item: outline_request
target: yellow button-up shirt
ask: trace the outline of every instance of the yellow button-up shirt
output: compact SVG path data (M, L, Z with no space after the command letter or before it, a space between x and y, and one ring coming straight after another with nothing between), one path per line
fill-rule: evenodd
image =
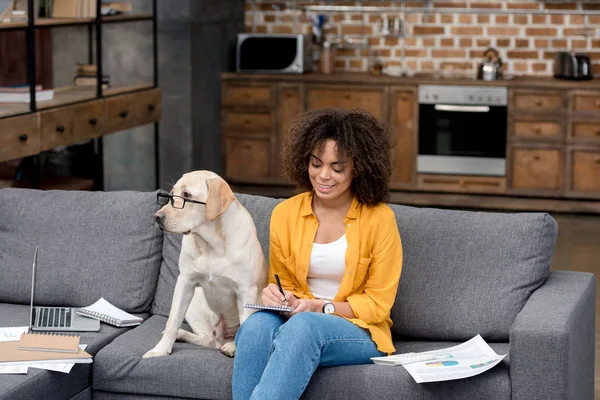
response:
M394 212L386 204L370 207L360 204L355 197L345 218L347 244L345 272L338 291L333 301L338 302L348 301L356 317L347 319L356 325L369 330L372 338L380 352L391 354L395 351L391 337L391 324L390 311L395 299L402 268L402 247ZM313 192L305 192L284 201L277 205L273 211L270 226L269 282L275 283L274 274L278 274L284 289L291 292L298 298L313 299L314 295L310 291L307 278L312 247L318 226L318 222L311 205Z

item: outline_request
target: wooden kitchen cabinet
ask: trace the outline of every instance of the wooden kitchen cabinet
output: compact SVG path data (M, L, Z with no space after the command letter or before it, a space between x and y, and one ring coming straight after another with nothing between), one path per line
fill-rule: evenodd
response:
M324 108L342 108L347 109L360 108L364 109L374 115L378 119L385 120L385 97L384 88L380 87L332 86L311 86L307 86L307 109Z
M225 82L222 87L223 91L221 117L222 144L224 163L224 178L232 182L272 183L279 174L276 150L278 140L276 136L278 115L275 105L276 86L271 84L251 82L245 83L236 82L230 83Z
M521 117L513 119L512 124L512 128L509 128L514 140L531 140L535 141L544 140L559 141L564 140L565 136L564 134L565 130L563 126L563 122L559 120L554 120L542 118L528 119Z
M304 91L302 85L281 85L279 89L279 99L278 116L279 124L277 130L277 135L273 157L276 174L274 178L282 183L291 184L290 180L282 174L282 166L280 152L287 133L297 118L304 110Z
M529 89L513 89L510 93L508 144L507 148L508 184L507 192L527 196L537 197L542 196L555 197L564 193L565 159L564 145L567 135L567 104L568 96L566 91L533 90Z
M450 192L490 193L504 193L506 186L506 179L502 177L474 176L454 175L426 174L419 174L418 180L420 189L433 191Z
M571 103L571 110L576 112L595 113L600 112L600 95L597 93L576 93L573 95L573 99Z
M39 114L31 114L29 115L0 119L0 152L0 160L8 160L27 156L39 153L40 149L40 135L38 127L39 121Z
M418 141L417 134L417 115L418 109L416 88L412 88L400 87L402 88L392 88L390 105L391 115L390 119L392 129L396 132L395 141L395 145L392 151L392 169L391 184L393 187L410 186L415 182L416 170L417 145Z
M422 206L493 208L513 210L566 211L600 213L600 92L600 82L574 82L537 78L528 82L521 78L501 83L477 82L478 85L506 84L509 91L507 125L506 176L475 176L440 174L420 174L416 171L418 152L418 84L465 85L464 80L435 81L417 77L409 78L347 74L264 75L224 73L222 83L222 127L226 177L234 187L244 192L285 197L295 194L293 186L281 174L281 146L290 127L302 111L318 108L363 108L391 126L395 133L395 146L392 151L391 201Z
M510 150L511 168L511 187L526 194L531 194L533 191L539 194L542 192L549 195L554 194L559 194L562 186L564 158L562 149L558 148L550 148L528 147L513 146Z
M101 136L106 132L107 126L105 106L105 100L99 100L97 101L91 101L78 105L73 108L73 140L78 141L95 138Z
M233 180L268 180L271 176L271 166L270 147L269 140L256 140L240 138L228 137L224 140L225 148L225 155L226 159L225 172L226 177Z
M258 110L224 110L221 115L222 121L222 127L224 131L239 132L243 132L253 136L269 136L274 126L274 117L272 111Z
M600 148L573 148L569 150L567 161L569 174L569 184L567 190L567 194L573 197L600 198Z
M509 107L514 111L537 112L556 112L560 113L566 111L566 97L564 92L558 91L520 89L516 89L511 91Z
M73 141L73 108L60 108L53 110L40 112L40 151L48 150L60 146L71 144Z
M569 137L571 141L579 143L586 143L600 145L600 121L581 121L575 120L571 122L570 137Z
M222 104L226 106L240 106L238 105L252 106L261 105L270 106L274 104L274 90L273 85L267 84L241 83L227 83L222 85Z

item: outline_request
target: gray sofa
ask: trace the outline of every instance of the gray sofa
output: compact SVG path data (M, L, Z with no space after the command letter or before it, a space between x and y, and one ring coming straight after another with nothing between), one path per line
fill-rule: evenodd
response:
M421 351L455 345L480 333L498 354L510 353L498 366L474 378L418 385L403 368L368 365L318 369L303 397L316 399L383 398L422 399L593 399L594 361L595 278L592 274L564 271L549 271L558 228L551 216L539 213L492 213L429 209L393 205L404 247L404 267L392 315L394 338L398 352ZM154 226L152 215L156 211L155 193L119 192L72 192L1 189L0 200L0 326L27 326L33 248L40 245L37 272L36 305L88 306L102 296L119 307L146 318L139 327L119 329L103 323L99 333L83 333L81 341L94 356L93 364L77 364L69 374L30 369L28 375L0 375L0 399L162 399L185 398L218 399L231 397L231 373L233 362L217 350L176 342L172 355L161 358L141 359L142 355L156 344L165 325L176 277L181 236L165 235ZM280 200L240 194L236 195L253 216L263 249L268 255L268 229L271 210Z

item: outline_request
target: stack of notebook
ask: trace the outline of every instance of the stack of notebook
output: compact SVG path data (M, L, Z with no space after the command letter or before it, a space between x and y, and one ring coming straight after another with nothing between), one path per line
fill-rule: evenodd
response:
M79 347L80 336L66 334L44 333L23 333L18 341L14 341L0 342L0 365L12 365L25 364L37 361L46 361L66 363L92 363L92 356Z

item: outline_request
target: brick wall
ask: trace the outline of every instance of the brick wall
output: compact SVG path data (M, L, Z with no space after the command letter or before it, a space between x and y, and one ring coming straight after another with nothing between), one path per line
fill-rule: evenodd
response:
M600 10L600 4L584 2L564 2L529 0L432 0L430 14L404 14L404 38L396 36L381 37L382 14L351 12L326 13L330 21L326 26L326 34L368 41L368 46L364 48L343 48L337 50L335 59L336 71L367 71L371 63L378 58L386 66L406 68L409 72L444 72L460 74L474 74L485 49L492 46L498 50L508 73L516 75L552 75L553 55L556 51L571 50L588 53L592 58L594 74L600 74L600 15L480 15L460 13L443 14L434 12L436 8L485 8L507 10L581 9L586 10ZM252 32L253 20L256 32L271 33L311 33L311 25L305 12L285 7L292 2L283 2L275 6L268 4L257 4L255 13L251 1L247 0L246 9L246 32ZM361 3L366 6L397 6L399 11L395 13L385 13L391 25L394 19L402 16L400 9L401 2L369 2ZM423 2L407 4L407 7L423 7ZM336 3L329 1L316 2L312 4L332 5ZM353 3L338 2L345 6ZM404 64L402 54L404 48Z

